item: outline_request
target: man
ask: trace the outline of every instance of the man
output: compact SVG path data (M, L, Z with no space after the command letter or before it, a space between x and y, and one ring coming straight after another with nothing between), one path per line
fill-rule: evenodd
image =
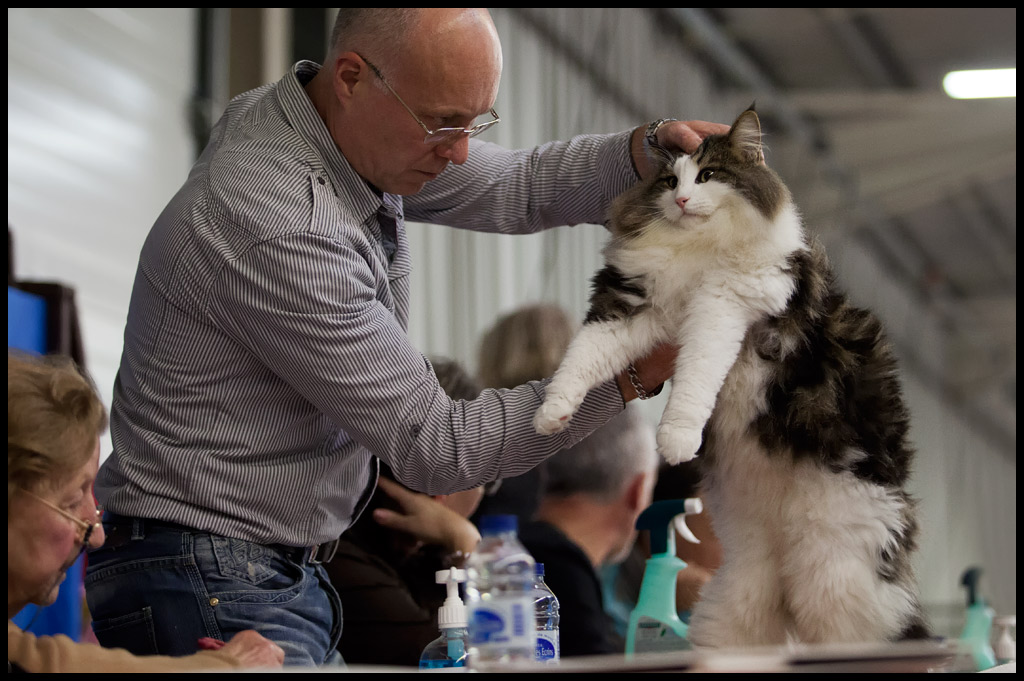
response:
M599 572L603 566L619 562L626 557L636 537L635 523L641 512L650 505L658 466L653 430L635 410L628 408L575 446L557 454L543 463L545 484L534 520L521 528L520 539L536 561L545 565L545 580L560 602L560 650L563 657L624 652L624 642L616 632L612 619L605 611Z
M357 518L376 486L377 457L389 464L399 482L426 494L445 494L524 472L605 422L636 394L625 375L593 391L565 433L538 437L529 423L544 391L540 382L456 404L445 395L428 363L407 338L409 262L405 219L491 231L527 232L570 223L602 221L609 201L647 169L641 129L525 151L510 151L467 139L498 119L492 108L501 71L500 45L490 15L483 9L341 9L324 68L301 61L281 81L238 96L219 121L186 183L157 220L143 248L132 297L110 419L113 451L100 473L96 492L107 510L108 545L91 556L86 592L101 644L178 654L193 651L197 637L225 638L236 629L255 628L286 650L286 664L322 664L334 649L341 631L341 606L322 567L339 535ZM722 126L672 123L657 131L659 141L686 147ZM673 352L670 348L636 366L647 389L670 377Z

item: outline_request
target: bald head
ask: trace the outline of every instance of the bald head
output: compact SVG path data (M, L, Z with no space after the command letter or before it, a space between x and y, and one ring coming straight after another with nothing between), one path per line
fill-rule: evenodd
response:
M500 42L491 16L485 8L340 8L332 33L327 62L347 51L359 52L390 66L397 61L419 63L426 62L433 66L450 64L453 58L468 58L468 63L483 62L496 67L499 75L501 68Z
M422 8L408 25L400 49L392 49L390 59L384 67L388 69L387 76L397 88L418 87L431 93L439 105L442 99L448 101L473 101L490 106L496 97L502 68L501 50L497 32L487 9L467 8ZM392 38L392 48L397 41Z
M332 32L327 61L346 51L362 51L370 47L379 48L381 58L389 57L398 52L407 41L410 28L417 22L422 8L340 8Z

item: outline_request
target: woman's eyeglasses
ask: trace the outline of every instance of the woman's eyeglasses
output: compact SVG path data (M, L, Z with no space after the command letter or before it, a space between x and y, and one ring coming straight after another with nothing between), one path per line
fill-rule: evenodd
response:
M96 506L95 511L95 521L90 523L62 509L46 499L26 490L21 490L27 495L35 499L66 518L82 529L84 533L81 539L82 545L78 555L85 551L93 534L101 524L102 510L102 506Z

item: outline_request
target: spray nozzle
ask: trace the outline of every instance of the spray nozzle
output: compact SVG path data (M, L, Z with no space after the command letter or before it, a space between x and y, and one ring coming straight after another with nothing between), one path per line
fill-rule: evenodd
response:
M641 530L650 530L651 555L669 553L675 554L675 543L672 527L677 531L687 540L693 543L700 543L696 537L685 523L685 516L689 514L701 513L703 509L702 501L697 498L665 500L655 502L642 512L636 522L636 529Z
M685 499L685 512L677 515L673 518L673 525L676 531L688 541L692 543L699 544L700 540L694 535L685 522L687 514L697 514L702 513L703 509L702 501L698 498Z
M970 567L964 572L960 583L967 588L967 606L969 607L976 604L979 596L978 591L978 584L982 571L980 567Z
M438 623L440 628L457 628L466 627L467 623L466 607L459 596L458 583L466 581L466 570L452 567L444 570L440 570L435 573L435 581L439 584L445 584L447 589L447 596L445 602L438 610Z

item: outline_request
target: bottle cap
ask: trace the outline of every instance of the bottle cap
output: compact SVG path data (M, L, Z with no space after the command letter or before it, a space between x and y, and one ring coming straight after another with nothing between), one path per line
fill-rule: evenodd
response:
M510 514L499 514L497 515L485 515L480 520L479 530L481 535L490 534L495 534L512 531L517 531L518 527L518 520L517 516Z
M543 577L545 573L544 570L544 563L535 563L535 572L536 576Z

